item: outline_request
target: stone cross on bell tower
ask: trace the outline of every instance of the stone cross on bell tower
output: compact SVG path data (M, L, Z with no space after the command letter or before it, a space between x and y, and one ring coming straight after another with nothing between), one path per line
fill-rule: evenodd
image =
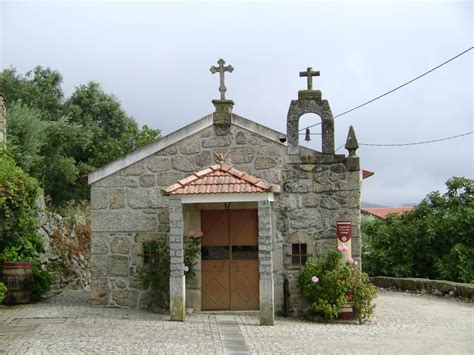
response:
M312 77L315 76L320 76L320 72L318 71L314 71L313 72L312 67L308 67L306 71L300 72L299 75L301 77L307 77L307 86L308 86L307 90L312 90Z
M211 73L214 74L218 72L220 73L220 85L219 89L221 96L221 100L225 100L225 93L227 89L226 88L224 84L224 74L226 71L230 73L233 72L234 68L230 65L226 66L224 66L225 62L223 59L219 59L217 63L220 65L218 67L214 66L213 65L210 69Z
M225 61L222 59L218 59L218 66L212 66L209 71L213 74L218 72L220 75L220 85L219 89L221 96L219 100L211 100L217 110L213 114L213 123L216 128L219 129L220 134L226 134L231 125L232 117L232 111L234 103L232 100L226 100L225 95L226 89L224 81L224 73L227 72L231 73L235 69L230 65L224 67Z

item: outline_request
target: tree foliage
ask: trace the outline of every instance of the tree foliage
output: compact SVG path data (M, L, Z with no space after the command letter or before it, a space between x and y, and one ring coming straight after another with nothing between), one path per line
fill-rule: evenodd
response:
M43 250L43 240L37 232L37 220L34 218L38 208L36 201L40 194L41 190L37 181L29 176L20 168L15 163L14 159L7 155L4 151L0 151L0 223L2 227L0 230L0 265L6 261L29 261L32 263L33 275L33 300L38 300L41 296L49 287L52 281L49 272L42 267L40 261L40 254ZM4 290L0 290L0 296Z
M92 171L132 151L158 139L160 135L160 130L147 127L140 128L134 119L125 113L116 97L104 92L99 83L93 82L78 86L69 98L65 98L61 86L63 77L58 71L38 66L24 76L17 74L16 69L7 69L0 73L0 90L5 93L7 105L8 147L19 166L38 180L47 194L51 195L54 204L59 205L69 200L89 199L89 190L85 176Z
M474 180L460 177L453 177L446 182L447 192L442 194L437 191L428 194L415 209L400 216L392 215L385 220L372 220L366 221L362 224L363 238L363 246L364 270L373 276L418 277L474 283Z

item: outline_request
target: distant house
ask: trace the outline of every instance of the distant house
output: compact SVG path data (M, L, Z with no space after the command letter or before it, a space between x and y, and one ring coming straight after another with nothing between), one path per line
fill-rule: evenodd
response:
M371 216L380 219L386 219L389 214L395 214L400 215L408 211L411 211L415 209L415 207L385 207L381 208L361 208L361 213L364 215Z

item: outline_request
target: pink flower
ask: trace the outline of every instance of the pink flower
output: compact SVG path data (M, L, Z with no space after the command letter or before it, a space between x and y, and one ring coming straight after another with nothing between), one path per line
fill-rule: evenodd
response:
M317 283L319 282L319 278L317 276L313 276L311 279L312 282L316 284Z
M189 267L187 266L185 266L184 269L185 272L188 272L189 271Z
M205 234L201 231L197 232L196 238L197 237L201 237Z
M340 244L337 248L337 250L343 252L343 251L347 251L348 249L346 245L344 244Z
M357 262L351 257L347 260L347 263L350 265L352 265Z
M196 233L194 230L191 230L188 232L188 236L193 237L197 234Z

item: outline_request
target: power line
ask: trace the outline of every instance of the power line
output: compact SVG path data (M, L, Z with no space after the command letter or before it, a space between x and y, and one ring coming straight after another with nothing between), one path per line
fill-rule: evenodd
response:
M387 92L374 98L359 105L353 108L334 116L336 118L351 112L377 100L404 87L417 80L436 70L454 60L472 50L474 47L470 47L462 52L444 62L424 73ZM321 124L320 122L301 129L299 130L302 131L306 129L314 127Z
M438 139L424 141L408 143L385 144L367 143L359 143L360 146L371 146L388 147L409 146L419 145L433 143L453 139L472 134L474 133L474 131L470 131L472 132L468 132L461 134L457 135ZM346 144L343 144L336 149L336 152L345 145Z

